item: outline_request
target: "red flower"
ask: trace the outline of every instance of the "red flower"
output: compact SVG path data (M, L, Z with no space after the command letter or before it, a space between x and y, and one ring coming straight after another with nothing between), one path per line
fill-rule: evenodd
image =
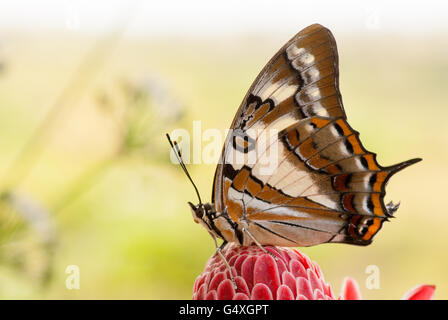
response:
M412 289L407 292L402 298L404 300L432 300L434 296L435 286L433 285L418 285Z
M230 277L229 272L219 255L215 254L209 259L203 273L196 278L193 290L193 300L289 300L324 299L333 300L337 299L333 293L331 286L325 282L323 275L318 265L298 250L269 246L264 247L274 256L267 254L257 246L243 247L232 245L227 246L223 253L229 263L237 286L235 290ZM350 278L345 278L340 299L349 300L361 299L360 291L356 281ZM423 285L413 289L405 295L403 299L432 299L436 287Z
M432 300L434 296L435 286L433 285L418 285L412 289L407 292L402 298L404 300ZM358 284L355 280L349 277L346 277L342 286L341 295L340 299L345 300L360 300L362 299Z
M312 299L335 299L330 285L326 283L318 265L310 260L307 256L297 250L268 246L264 248L277 257L277 260L264 252L257 246L241 247L234 245L229 245L223 252L231 268L237 287L236 291L231 281L228 270L219 255L215 254L209 260L203 273L195 280L193 299L198 300L248 300L273 300Z

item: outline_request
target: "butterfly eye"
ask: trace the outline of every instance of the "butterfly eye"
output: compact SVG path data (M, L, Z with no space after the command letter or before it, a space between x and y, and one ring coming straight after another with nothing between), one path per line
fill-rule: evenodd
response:
M197 207L195 212L197 217L201 219L203 218L204 214L204 208L201 206L199 206Z

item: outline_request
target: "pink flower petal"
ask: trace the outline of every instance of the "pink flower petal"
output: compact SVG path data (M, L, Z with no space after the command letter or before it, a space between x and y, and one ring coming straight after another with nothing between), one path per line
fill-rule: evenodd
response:
M319 266L316 262L313 261L313 265L316 275L323 280L323 274Z
M437 288L433 285L419 285L406 292L402 299L407 300L432 300L434 296L435 288Z
M246 283L249 288L249 290L252 290L254 283L254 278L253 280L254 274L254 266L257 259L257 257L255 256L249 256L243 263L241 269L241 275L246 281Z
M196 292L200 286L201 285L204 283L207 275L207 273L202 273L204 274L199 275L196 279L194 283L193 291Z
M323 292L323 290L322 281L319 280L317 276L315 272L314 272L310 269L308 269L307 272L308 277L307 278L309 279L311 287L313 288L313 290L317 288L318 289Z
M233 300L249 300L249 297L245 294L241 293L237 293L234 297Z
M295 260L291 260L289 264L289 267L293 276L297 278L300 277L307 277L307 273L305 268L304 267L299 261Z
M239 255L233 255L228 261L228 262L230 266L234 266L235 265L235 261L239 258Z
M236 251L226 251L226 255L225 256L228 262L229 261L230 261L233 256L238 254L237 253Z
M316 289L314 293L314 300L325 300L325 297L323 293L320 289Z
M335 299L335 296L333 292L332 288L329 284L325 283L324 286L324 290L326 295L334 299Z
M267 246L269 247L265 247L266 250L278 258L279 261L280 259L280 261L284 259L281 253L277 250L276 249L276 248L272 246Z
M249 299L254 300L273 300L273 296L269 288L263 283L257 283L254 287L252 291L251 298Z
M294 276L289 272L285 271L282 275L282 284L283 284L289 287L294 293L297 292L296 289L296 281Z
M213 277L209 285L208 290L216 290L221 282L223 281L227 278L225 272L217 272Z
M195 300L205 300L206 294L206 285L204 284L202 284L199 288L197 292L197 294Z
M208 287L210 283L213 276L214 276L213 272L211 272L207 271L209 272L205 272L205 279L203 283ZM199 286L198 287L199 289Z
M297 296L302 295L311 300L313 299L313 293L309 283L308 279L301 277L300 277L296 279L296 284Z
M286 264L284 260L279 259L276 261L278 269L278 274L280 275L284 274L282 273L288 270L288 269Z
M305 269L307 269L311 268L312 264L311 260L305 255L296 249L292 250L296 253L297 257L296 259L303 265Z
M276 294L277 300L294 300L294 296L293 292L289 287L285 285L281 285L278 289Z
M353 279L349 277L345 277L342 287L341 294L341 298L344 300L360 300L362 299L359 287L356 281L356 280Z
M214 290L208 292L205 298L205 300L218 300L218 296L216 291Z
M242 293L248 295L250 295L250 292L248 287L244 279L240 276L239 276L234 277L237 288L236 293Z
M269 288L270 292L276 294L277 289L280 285L280 277L278 271L277 265L273 257L267 254L258 257L254 267L254 283L256 284L263 283Z
M218 300L232 300L235 294L232 281L229 279L227 279L222 282L219 285L217 290Z
M243 254L239 256L238 257L235 261L234 266L238 274L241 274L241 271L242 265L246 259L247 258L247 254Z

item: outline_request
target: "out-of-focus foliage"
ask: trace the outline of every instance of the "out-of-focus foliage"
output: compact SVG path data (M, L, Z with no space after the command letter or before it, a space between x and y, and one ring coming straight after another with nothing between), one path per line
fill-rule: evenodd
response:
M9 193L4 193L0 198L0 236L0 259L3 267L8 267L19 276L23 276L31 283L35 282L40 285L45 286L51 280L53 253L56 243L55 231L49 213L32 199L21 194Z

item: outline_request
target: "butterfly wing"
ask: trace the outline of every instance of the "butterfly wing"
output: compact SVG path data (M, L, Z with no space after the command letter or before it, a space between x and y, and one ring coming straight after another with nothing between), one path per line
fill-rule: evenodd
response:
M391 167L382 167L377 163L375 155L364 148L359 139L359 135L347 122L338 85L338 58L335 40L330 31L322 26L315 24L304 29L291 39L268 63L253 83L238 110L224 145L223 153L215 174L213 193L213 201L218 212L227 212L234 222L247 221L251 234L262 244L293 246L307 246L327 242L340 242L364 245L369 244L373 237L396 208L384 205L385 186L389 178L396 172L421 159L413 159Z
M267 64L257 77L248 91L236 114L230 128L245 130L249 128L284 128L302 119L315 115L322 115L327 114L331 117L345 117L338 85L338 59L335 41L330 31L320 25L316 24L308 27L297 34L282 47ZM227 155L233 152L234 148L231 144L233 137L229 133L224 144L222 155L215 174L214 185L212 199L218 210L222 210L225 197L222 191L225 176L223 176ZM319 85L318 81L321 76L319 69L320 65L328 75L327 79L333 79L333 92L325 97L306 103L301 89L306 85L315 87ZM313 49L327 52L327 58L319 62L310 56ZM296 71L301 62L303 68L303 72ZM315 61L304 64L312 59Z

